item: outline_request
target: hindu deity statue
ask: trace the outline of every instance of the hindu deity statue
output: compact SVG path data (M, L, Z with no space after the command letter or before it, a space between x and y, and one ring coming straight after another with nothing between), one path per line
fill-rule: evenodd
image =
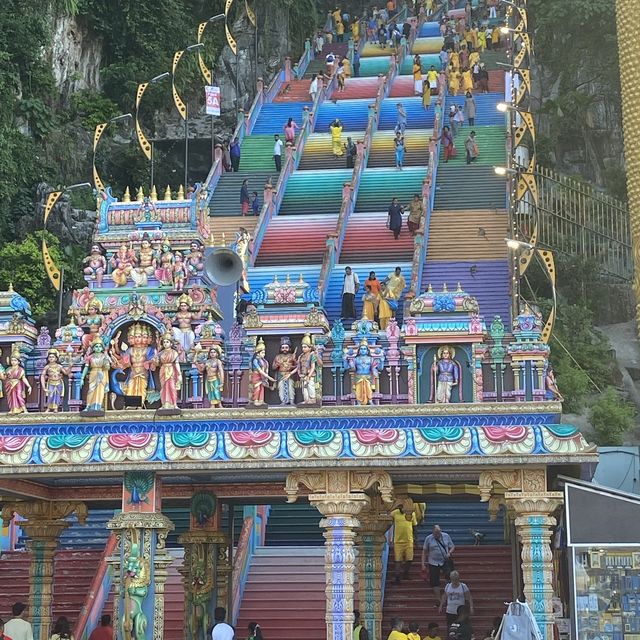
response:
M453 360L455 353L455 348L448 346L438 348L437 357L434 353L434 358L431 371L432 379L432 401L435 397L435 403L450 403L452 391L454 386L458 385L460 378L460 372L458 363Z
M155 205L149 196L145 196L142 203L134 216L134 223L142 223L159 222L160 217Z
M85 364L81 376L81 384L83 384L88 373L89 377L88 388L86 402L85 412L104 412L106 405L106 396L109 385L109 371L111 363L110 358L101 339L102 338L96 337L91 344L91 352L85 359Z
M9 367L1 374L4 381L4 390L7 400L10 414L18 414L27 412L26 405L26 398L31 393L32 389L22 365L19 351L15 344L8 360Z
M86 325L89 331L88 333L82 336L82 344L85 352L89 349L92 342L98 335L104 322L101 314L102 308L102 302L98 299L94 297L87 301L84 311L84 315L81 320L82 324Z
M150 581L148 562L141 554L138 542L132 542L130 552L126 562L124 579L125 587L125 599L122 623L125 640L145 640L148 621L143 606L148 593Z
M249 402L254 406L262 406L266 404L264 399L265 389L270 387L270 381L275 383L275 379L269 375L269 364L265 357L266 349L263 339L259 339L250 362L249 391Z
M196 367L200 373L204 373L205 377L205 381L204 385L206 394L210 404L213 407L222 407L222 394L224 390L224 379L225 373L222 358L222 350L220 346L214 345L209 350L208 358L204 362L196 363Z
M161 286L173 286L174 256L168 241L164 241L162 246L157 268L155 270L155 274Z
M292 377L296 370L297 365L296 358L296 354L291 352L291 343L289 338L285 336L281 338L280 353L276 355L272 363L272 368L275 373L278 392L281 401L281 405L295 405L295 395L294 382Z
M175 258L173 275L174 289L176 291L183 291L187 280L187 269L181 252L177 251L175 254Z
M350 347L345 350L344 366L347 369L354 372L353 392L355 396L357 404L362 405L372 404L373 399L373 395L376 390L380 371L382 371L384 363L384 353L380 347L376 345L370 346L367 340L363 339L358 346L357 351Z
M248 280L248 269L250 265L251 247L251 236L247 229L242 226L236 236L236 239L232 247L240 258L243 266L242 271L242 275L240 279L240 288L246 293L250 292L250 286Z
M192 328L193 322L201 317L201 313L193 311L193 300L187 293L183 293L177 300L177 311L174 317L174 321L177 325L172 330L174 339L176 340L182 351L180 360L184 361L186 355L191 349L195 340L195 334Z
M40 378L41 388L45 391L46 412L57 412L62 406L65 393L64 380L64 375L68 376L70 372L68 368L63 367L60 363L59 351L56 349L49 349L47 356L47 363L42 371Z
M98 286L101 287L104 275L107 269L107 263L105 258L102 253L101 248L97 245L93 245L89 256L84 258L83 263L87 265L84 269L84 274L92 280L95 280Z
M120 344L120 331L111 342L113 349L114 370L111 376L112 389L116 395L125 396L136 396L141 398L143 403L153 402L159 398L151 372L151 368L157 353L156 349L153 345L154 339L153 330L147 325L140 323L135 323L128 328L127 335L127 343ZM122 382L115 377L120 373L128 369L127 378Z
M154 275L157 264L156 255L148 235L144 234L137 257L137 266L131 272L132 279L137 287L147 286L148 282L148 277Z
M169 333L165 333L160 340L160 350L154 360L152 365L154 369L159 365L160 394L161 406L163 410L178 410L178 395L182 385L182 376L179 361L180 355L174 347L174 337Z
M322 364L316 350L310 335L306 334L303 338L301 344L302 352L297 361L297 371L299 376L303 399L302 404L309 404L314 405L318 403L318 392L321 388L322 374Z
M110 262L113 269L112 274L113 281L115 286L118 287L126 286L130 274L136 263L136 258L135 253L131 247L124 244L122 244L116 253L111 257Z
M204 257L202 245L199 241L191 241L189 253L186 260L188 275L190 277L196 276L202 273L204 266Z

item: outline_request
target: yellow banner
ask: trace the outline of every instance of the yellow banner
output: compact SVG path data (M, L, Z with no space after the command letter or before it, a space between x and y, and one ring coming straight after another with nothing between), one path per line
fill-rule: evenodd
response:
M212 73L206 65L200 49L198 52L198 62L200 70L206 85L211 85L212 81ZM205 30L209 22L203 22L198 25L197 39L197 43L200 44Z
M245 0L245 6L247 15L249 20L254 28L257 26L257 21L255 12L253 11L249 5L249 4L248 0Z
M43 225L46 227L47 220L54 206L59 198L62 194L62 191L54 191L49 194L45 207Z
M94 133L93 148L93 152L95 153L99 141L104 131L108 125L108 123L101 123L96 126Z
M59 292L61 281L61 275L60 271L54 262L51 256L44 238L42 240L42 250L45 268L48 276L55 290Z
M175 72L178 64L180 60L184 54L184 49L183 51L179 51L174 54L172 70L172 91L175 105L179 112L183 120L186 120L187 114L187 109L186 105L181 98L176 88L175 83Z
M139 111L138 109L143 95L149 83L143 83L138 85L136 96L136 104L135 127L140 147L148 160L151 160L151 146L143 132L139 122Z
M234 0L226 0L225 11L225 29L227 41L231 49L236 56L237 54L237 45L236 41L231 32L228 26L228 16L229 12Z

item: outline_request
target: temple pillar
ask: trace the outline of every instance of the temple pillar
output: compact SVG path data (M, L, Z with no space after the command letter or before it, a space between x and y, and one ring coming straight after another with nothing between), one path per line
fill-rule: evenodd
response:
M325 546L326 598L326 640L351 640L354 618L353 610L355 570L355 547L356 529L359 525L358 515L370 502L365 490L377 486L384 502L390 504L392 500L392 484L389 476L386 472L344 471L332 471L294 472L287 477L285 488L289 502L295 502L298 496L299 486L304 485L310 492L308 499L319 511L323 517L319 524L324 530Z
M386 534L393 522L392 518L389 514L389 507L384 504L379 496L370 497L370 505L362 511L359 517L360 523L357 538L359 554L358 558L359 584L359 609L363 626L368 630L370 640L382 640L382 583L383 551L387 543Z
M498 484L506 490L504 497L507 508L514 513L516 532L521 544L521 565L525 598L536 620L544 640L553 640L553 596L554 570L551 546L551 538L556 521L552 514L562 504L563 492L547 492L547 477L546 468L526 468L484 471L480 475L480 492L482 501L489 501L492 497L493 484Z
M166 550L165 545L167 535L174 527L170 520L161 513L161 481L153 472L125 472L123 486L122 511L107 523L107 528L113 531L116 537L117 545L113 555L107 560L112 567L115 597L114 606L114 637L118 640L161 640L164 636L164 590L167 577L167 567L173 560Z
M514 493L507 492L505 497L510 507L514 509L516 531L521 543L521 563L525 597L533 613L544 640L554 640L553 590L553 558L551 546L551 538L556 521L552 514L562 502L562 492L549 492L536 494Z
M178 539L185 549L184 561L180 572L183 576L185 599L184 636L186 640L206 640L208 636L207 631L213 625L214 609L218 606L228 607L229 579L229 563L228 559L229 537L219 530L220 516L219 507L215 495L206 491L199 491L194 494L191 501L190 518L190 530Z
M52 618L52 609L54 574L54 555L58 545L59 536L70 524L65 518L75 512L80 522L84 523L88 511L83 502L60 502L35 501L31 502L5 503L2 510L2 520L8 523L15 513L26 519L19 523L28 539L26 545L31 554L29 582L29 617L32 624L34 640L47 640L50 636L50 629Z

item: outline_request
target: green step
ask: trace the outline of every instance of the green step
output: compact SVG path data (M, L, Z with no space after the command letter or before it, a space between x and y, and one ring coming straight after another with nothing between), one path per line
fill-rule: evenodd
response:
M496 175L492 166L484 165L454 165L450 162L446 164L439 164L436 183L435 210L459 210L504 209L506 205L506 183L505 178Z
M506 161L506 131L504 126L495 125L491 126L472 126L465 124L458 132L455 138L455 143L457 150L457 157L449 161L448 165L466 165L466 153L464 144L467 137L472 130L476 131L476 139L479 149L479 155L474 164L479 165L503 166ZM443 162L444 156L444 149L441 147L440 162Z
M240 172L257 171L266 171L273 170L275 174L275 166L273 158L274 139L273 135L250 135L245 137L241 146Z
M423 181L427 171L426 167L405 167L402 171L394 169L366 169L361 177L355 209L356 212L374 212L387 211L393 197L397 197L401 205L407 205L416 193L421 194Z

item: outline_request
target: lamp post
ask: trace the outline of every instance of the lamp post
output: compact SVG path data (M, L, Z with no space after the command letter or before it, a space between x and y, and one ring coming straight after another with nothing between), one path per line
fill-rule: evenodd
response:
M189 138L188 123L189 119L188 108L188 104L183 101L177 90L175 82L175 76L177 67L184 54L200 50L204 48L204 44L199 42L174 53L172 67L172 90L175 104L178 111L184 122L185 147L184 156L184 187L186 193L188 186L188 169L189 147Z
M62 304L64 273L64 267L60 268L55 264L51 255L44 234L42 240L42 250L45 269L52 285L55 290L59 292L58 307L58 326L61 326L62 314ZM84 182L71 185L50 193L46 201L43 219L43 231L46 231L46 226L48 218L57 202L64 193L84 188L90 188L93 186L88 182Z
M139 84L137 88L135 105L136 109L135 114L135 127L140 147L150 163L150 190L153 189L154 159L154 149L144 134L141 127L139 118L140 114L140 104L143 96L149 84L155 84L163 81L167 79L172 75L168 72L165 72L154 77L147 82Z
M201 50L198 50L198 61L200 70L204 80L207 85L213 85L214 80L213 63L211 69L208 68L204 60ZM207 27L211 24L220 20L224 20L226 14L222 13L211 17L206 21L202 22L198 25L197 38L197 42L198 44L202 43L202 38ZM215 116L211 114L211 164L214 165L215 149L214 120Z
M132 118L132 113L126 113L112 118L106 122L100 123L95 127L93 145L93 154L92 169L94 185L95 189L100 192L104 191L104 185L97 170L96 161L96 155L98 144L105 130L109 124Z

